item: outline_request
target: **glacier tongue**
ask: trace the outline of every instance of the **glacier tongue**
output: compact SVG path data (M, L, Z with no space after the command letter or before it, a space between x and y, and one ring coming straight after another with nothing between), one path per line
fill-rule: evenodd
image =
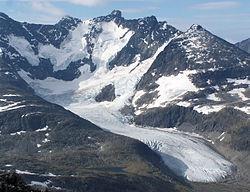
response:
M114 133L126 136L140 140L159 153L167 166L178 175L182 176L191 181L198 182L216 182L232 174L233 172L233 164L232 164L205 144L203 139L194 135L181 132L171 129L161 129L146 127L140 127L122 122L122 118L117 111L111 109L111 105L108 101L103 103L96 103L85 105L77 103L69 105L67 108L73 112L90 121L104 129Z

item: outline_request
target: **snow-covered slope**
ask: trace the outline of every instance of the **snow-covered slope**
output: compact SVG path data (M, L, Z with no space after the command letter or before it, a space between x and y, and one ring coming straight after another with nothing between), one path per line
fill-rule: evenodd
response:
M129 99L133 94L136 86L143 74L146 73L149 68L156 57L164 48L168 43L167 41L163 46L159 48L159 49L154 56L141 62L140 63L139 58L133 63L127 67L123 66L116 67L110 71L105 65L106 63L101 60L100 65L94 73L89 72L89 67L84 66L80 69L82 73L81 73L80 77L72 81L65 81L50 77L43 80L34 79L30 78L28 73L22 70L18 74L41 96L45 98L50 101L62 104L62 105L66 106L67 102L66 100L70 97L70 102L89 103L95 102L95 98L102 88L110 84L114 85L116 98L112 103L116 109L120 109L129 103Z
M21 56L27 59L29 63L33 65L38 66L40 62L39 58L48 59L50 60L53 66L54 71L63 70L67 69L70 63L78 61L84 58L90 59L91 55L95 65L99 65L103 64L104 66L112 59L111 57L116 55L127 43L133 34L133 32L126 28L117 25L114 21L106 22L95 23L87 20L80 23L77 27L70 31L66 39L62 42L60 47L58 48L51 44L38 44L38 55L32 50L32 46L29 42L25 37L19 37L12 35L9 36L9 45L13 47ZM88 48L88 43L86 37L87 34L90 34L94 27L96 31L97 30L102 32L98 36L98 33L96 38L91 39L91 43L94 44L92 54L89 53Z

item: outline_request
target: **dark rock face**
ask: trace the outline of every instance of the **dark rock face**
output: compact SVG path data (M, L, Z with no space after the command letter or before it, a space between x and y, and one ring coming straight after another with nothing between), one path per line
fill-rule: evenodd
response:
M249 53L250 53L250 38L247 39L242 41L235 44L236 46L245 51Z
M169 127L167 128L177 127L184 123L184 122L189 123L195 125L201 120L202 116L202 115L195 111L191 108L188 108L175 105L171 105L164 108L154 108L150 109L146 112L139 115L135 117L135 123L146 126L157 127Z
M127 66L135 61L138 54L139 60L142 61L151 57L155 54L159 47L161 47L164 43L168 41L176 35L182 33L175 28L167 24L167 22L158 22L154 16L150 16L152 17L148 17L136 20L127 20L121 24L135 32L127 44L117 55L109 64L110 70L116 66Z
M248 125L243 126L237 129L233 129L231 132L232 138L232 142L231 146L236 150L241 151L250 151L250 125L248 122Z
M158 56L147 73L144 76L138 85L137 89L146 89L148 85L160 77L166 75L172 75L177 74L181 71L190 70L197 70L196 78L193 82L200 87L204 86L205 82L210 78L217 83L223 83L226 78L245 77L250 74L249 68L250 62L250 56L235 46L212 34L201 27L192 26L189 30L173 40L169 44ZM154 79L148 75L153 72L155 73ZM204 74L208 75L206 79L201 77L198 79L199 76L204 76Z
M110 84L101 89L101 91L95 98L96 101L99 102L108 101L112 101L114 100L116 96L115 95L115 89L114 85Z
M39 192L39 190L32 189L31 187L27 186L21 177L15 173L0 173L0 191L3 192Z
M152 177L134 175L130 175L130 179L123 174L119 174L115 175L111 174L94 174L91 176L87 175L83 177L63 177L59 178L55 177L35 176L30 175L25 177L27 181L36 181L45 182L49 180L53 183L54 186L62 186L61 190L55 190L53 191L73 192L77 191L78 192L111 192L109 191L116 192L150 192L154 191L165 192L172 192L185 191L185 189L179 190L174 188L174 187L171 183L169 184ZM47 184L50 186L51 184Z

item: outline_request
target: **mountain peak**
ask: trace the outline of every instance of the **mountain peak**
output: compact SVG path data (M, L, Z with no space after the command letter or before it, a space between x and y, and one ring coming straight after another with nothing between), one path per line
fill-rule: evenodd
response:
M122 16L122 12L119 10L113 10L110 15L118 17L121 17Z
M81 23L81 20L77 18L75 18L71 16L68 15L63 17L62 18L58 23L60 25L66 27L76 26L80 21Z
M105 16L100 16L96 18L94 18L94 21L101 22L106 21L104 22L108 22L114 20L121 20L122 18L122 12L119 10L113 10L111 13Z
M62 17L60 21L58 22L70 22L78 20L80 20L80 19L72 17L73 16L67 15L63 17Z
M196 32L196 30L200 31L204 29L203 28L202 26L197 24L193 24L190 28L190 30L195 30Z

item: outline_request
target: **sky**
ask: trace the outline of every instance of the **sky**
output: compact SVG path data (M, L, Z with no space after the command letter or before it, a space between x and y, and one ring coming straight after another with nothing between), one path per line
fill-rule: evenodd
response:
M138 18L155 15L159 21L167 21L167 22L180 30L185 31L193 24L199 24L216 35L221 37L232 43L234 43L245 39L250 38L250 0L200 0L0 0L0 12L4 12L12 18L19 21L24 21L36 23L47 23L52 24L57 22L63 16L68 15L82 19L88 19L99 16L108 14L116 9L121 10L124 17L128 19L134 18Z

